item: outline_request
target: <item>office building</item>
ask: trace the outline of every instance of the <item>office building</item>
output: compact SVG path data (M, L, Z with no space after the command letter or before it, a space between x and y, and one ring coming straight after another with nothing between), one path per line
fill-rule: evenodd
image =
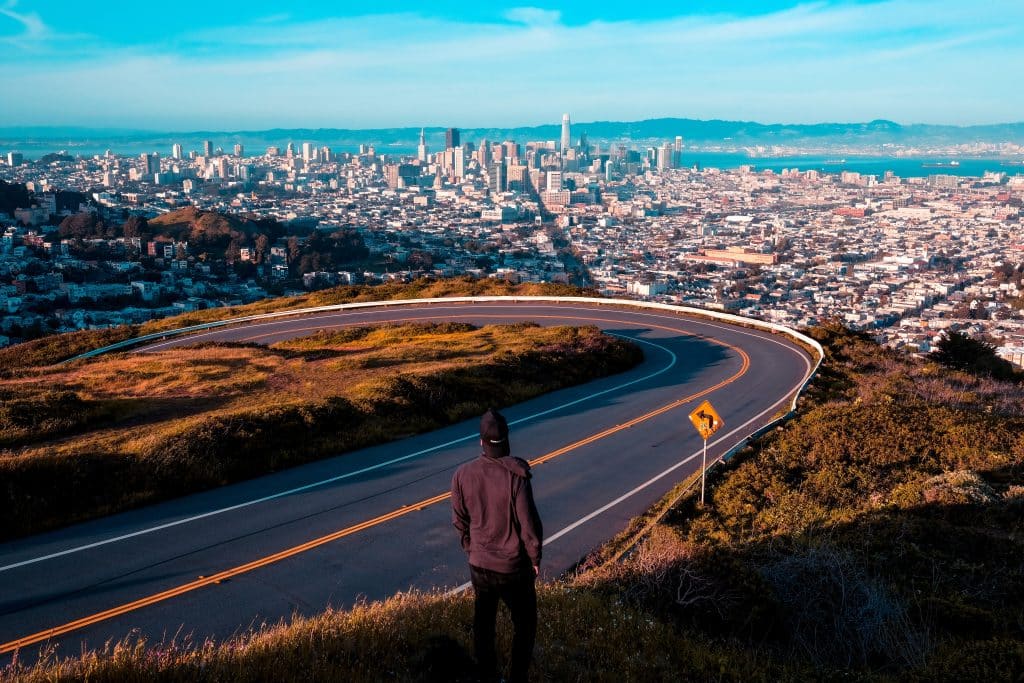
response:
M672 163L673 168L680 168L682 165L682 152L683 140L682 136L676 136L674 144Z
M491 156L492 152L490 144L487 139L483 139L480 143L479 149L477 153L477 159L482 169L488 169L491 163Z
M302 145L302 158L304 162L309 162L315 159L316 154L315 149L312 143L308 142L304 142Z
M506 141L502 143L503 154L503 158L513 160L518 160L520 156L520 145L513 141Z
M7 157L7 165L11 167L20 166L23 162L23 155L18 152L8 152Z
M140 159L142 163L142 171L144 174L152 176L160 172L159 155L152 153L154 154L140 153Z
M504 192L507 186L506 171L504 164L498 163L490 167L489 173L490 189L496 193L500 193Z
M465 177L465 171L466 153L464 147L459 146L454 149L454 173L457 178L461 179Z
M183 157L183 148L181 144L172 144L172 158L176 160L181 160Z
M561 171L550 171L547 173L546 192L559 192L563 187L563 179Z
M571 146L570 123L570 117L568 113L562 115L561 138L560 143L561 145L560 150L564 153Z
M389 187L395 189L407 187L417 186L420 167L410 164L387 164L384 169L384 174Z
M656 156L656 165L658 170L667 170L673 168L672 162L673 154L673 149L667 141L657 149Z
M425 140L425 130L421 128L417 150L417 157L420 162L426 163L428 159L428 149Z
M211 140L207 140L203 142L203 155L206 157L211 157L213 154L213 144Z
M244 153L244 148L242 144L236 143L233 148L233 155L236 157L242 157Z
M458 128L448 128L446 131L446 149L452 149L460 146L460 133Z

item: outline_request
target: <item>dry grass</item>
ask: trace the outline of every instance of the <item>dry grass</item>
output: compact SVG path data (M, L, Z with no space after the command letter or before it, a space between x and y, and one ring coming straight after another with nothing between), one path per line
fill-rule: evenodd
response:
M0 509L0 537L29 533L118 508L240 480L318 458L446 425L482 412L490 404L503 406L630 367L642 358L639 350L594 328L544 328L531 323L477 328L466 324L422 323L326 330L268 347L251 344L207 344L143 354L120 354L72 364L11 371L0 380L0 449L0 490L10 498ZM63 485L82 490L79 509L62 509Z
M709 479L711 496L705 509L686 496L621 562L595 564L568 583L542 586L533 680L568 681L960 681L1024 681L1024 572L1020 524L1024 486L1024 440L1017 386L972 378L893 356L863 338L834 330L817 330L830 355L812 389L807 412L758 442ZM16 681L235 681L250 680L469 681L471 597L413 594L281 625L223 643L147 645L129 641L63 663L52 655L37 665L9 669L5 675ZM500 651L509 652L510 635L507 621L500 622ZM625 537L595 558L607 558L630 540Z
M259 314L344 303L467 296L534 295L563 296L594 296L595 292L566 285L539 283L512 284L502 280L491 279L479 280L466 277L437 280L423 279L406 284L398 283L373 286L342 286L298 296L270 298L247 305L203 310L150 321L142 325L121 326L109 329L85 330L48 336L0 350L0 372L50 365L103 346L148 334L178 329L199 324Z
M435 594L402 594L380 603L361 605L347 611L328 611L315 617L257 631L223 644L178 642L154 644L128 640L77 659L62 661L53 655L32 667L13 667L5 673L12 683L138 681L345 681L354 683L384 681L473 681L471 632L472 598L468 595L451 597ZM531 680L600 682L689 680L746 681L805 680L806 672L763 657L750 657L734 648L684 636L663 621L597 593L552 585L539 587L539 625ZM498 653L510 651L511 630L503 611L499 615Z

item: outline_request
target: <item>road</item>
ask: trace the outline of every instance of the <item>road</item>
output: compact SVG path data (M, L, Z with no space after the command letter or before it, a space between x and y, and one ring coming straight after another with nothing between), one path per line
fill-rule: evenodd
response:
M262 623L389 596L400 590L457 587L468 579L467 567L451 523L446 493L455 467L477 455L476 418L441 430L331 458L264 477L0 545L0 657L20 646L23 662L48 643L69 654L135 633L156 642L189 633L194 640L227 637ZM504 410L511 423L512 452L535 463L534 490L546 531L542 577L558 577L700 466L701 439L685 417L701 400L710 399L727 424L709 442L709 456L716 456L787 407L789 398L812 370L808 354L780 335L656 311L574 304L478 303L352 310L224 328L148 346L143 353L203 340L271 342L336 327L399 320L457 320L477 324L530 320L543 324L591 324L637 341L645 351L645 362L628 372L549 394Z

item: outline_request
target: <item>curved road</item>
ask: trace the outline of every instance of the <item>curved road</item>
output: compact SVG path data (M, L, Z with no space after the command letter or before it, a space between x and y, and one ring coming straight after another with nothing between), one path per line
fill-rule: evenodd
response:
M136 632L156 642L190 633L195 640L226 637L261 623L388 596L400 590L457 587L468 579L468 569L451 525L447 493L453 469L476 455L477 421L473 419L448 428L0 546L0 657L21 646L22 661L47 642L70 654ZM639 342L646 360L629 372L546 395L504 410L510 421L513 453L535 462L534 494L545 525L543 577L557 577L700 466L701 441L686 416L704 397L711 400L726 423L709 444L709 460L787 408L788 400L812 370L809 355L782 336L663 312L614 307L522 302L430 305L350 310L222 328L149 346L143 352L203 341L245 340L270 343L321 329L396 320L457 320L480 324L526 320L545 324L592 324Z

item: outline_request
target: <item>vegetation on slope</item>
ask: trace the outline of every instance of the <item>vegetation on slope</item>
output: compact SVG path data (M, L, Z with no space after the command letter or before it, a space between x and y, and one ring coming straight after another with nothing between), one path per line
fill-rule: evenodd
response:
M948 370L887 352L865 338L834 327L814 330L829 356L798 418L755 444L720 475L707 510L684 503L629 561L589 573L580 583L669 620L684 634L741 641L748 651L803 664L818 677L843 676L901 680L1019 680L1024 670L1024 544L1019 521L1024 509L1024 393L1018 385Z
M323 330L306 337L266 347L255 344L209 344L144 354L113 355L88 362L11 372L0 384L0 490L0 537L13 537L270 472L323 457L441 427L482 413L488 406L509 406L549 391L628 369L643 358L638 346L588 327L541 327L531 323L478 327L453 323L427 323Z
M702 510L688 497L625 560L611 564L596 562L569 582L540 588L540 624L533 673L536 680L654 680L783 681L787 680L1018 681L1024 677L1024 552L1020 522L1024 508L1024 393L1019 386L900 357L838 327L813 330L829 355L797 418L749 448L715 475L709 504ZM23 681L106 680L468 680L471 646L471 596L403 595L384 602L271 628L222 644L148 646L130 642L62 664L54 661L9 673ZM500 636L507 653L510 634L505 622Z
M593 293L566 285L530 283L516 284L494 279L478 280L467 277L437 280L423 279L406 284L397 283L374 286L344 286L322 290L299 296L271 298L247 305L203 310L151 321L139 326L124 326L110 329L86 330L50 336L9 347L0 350L0 370L45 366L63 361L85 352L127 339L204 323L272 312L345 303L443 297L516 295L583 296Z

